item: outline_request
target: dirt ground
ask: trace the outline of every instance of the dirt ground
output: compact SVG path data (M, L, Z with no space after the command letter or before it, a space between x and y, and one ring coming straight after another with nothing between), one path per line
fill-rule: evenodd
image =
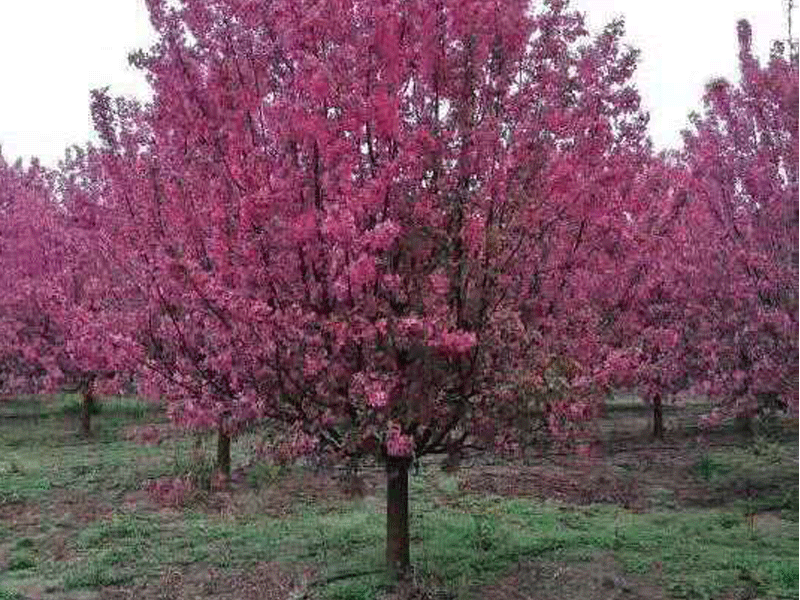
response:
M580 598L586 600L661 600L666 597L660 587L649 577L625 575L611 556L603 554L599 554L589 562L568 564L548 561L530 562L521 563L514 572L501 579L496 585L481 588L474 596L475 600L479 597L488 600L561 600L565 598Z
M253 569L228 571L222 572L212 566L199 563L189 565L180 569L169 569L164 572L159 581L133 587L118 588L110 587L100 591L97 600L137 600L141 599L166 600L195 600L199 598L213 598L217 600L241 600L248 599L271 600L285 600L296 598L305 591L313 577L313 571L309 569L303 570L276 563L258 563Z

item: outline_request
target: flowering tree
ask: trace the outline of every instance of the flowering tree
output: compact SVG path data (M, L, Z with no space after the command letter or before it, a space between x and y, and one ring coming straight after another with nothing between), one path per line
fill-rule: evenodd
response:
M616 283L610 286L608 276L596 279L592 299L599 316L601 335L609 347L605 370L610 386L635 390L653 410L653 436L664 437L663 402L689 386L689 371L694 367L693 324L688 318L691 307L697 308L694 282L685 277L685 252L697 241L686 237L685 213L688 196L685 188L686 170L677 156L662 154L650 158L631 181L626 191L625 210L618 215L617 237L607 250L608 273L612 273Z
M780 407L797 412L798 316L798 67L797 53L786 55L782 42L775 43L769 62L763 67L751 52L751 30L746 20L738 23L740 80L737 86L720 79L709 83L705 97L705 115L693 118L694 131L685 134L685 157L691 172L692 217L703 253L694 255L686 267L699 285L703 310L696 332L703 386L719 407L711 417L712 422L733 414L753 415L761 408Z
M797 278L798 274L797 185L797 56L785 57L781 44L776 45L768 65L762 68L750 52L750 26L739 23L741 82L736 87L720 79L709 84L705 98L705 116L693 116L694 131L686 133L683 153L655 158L633 183L626 210L627 227L620 227L622 245L614 269L623 285L601 288L598 303L612 350L608 359L609 374L615 383L637 388L654 409L654 435L663 436L662 401L678 392L692 390L708 396L717 408L706 418L709 425L734 415L751 416L765 407L797 410Z
M118 339L104 335L109 322L125 318L118 311L113 288L109 287L106 269L96 261L97 254L92 251L95 224L80 221L68 194L58 200L58 190L64 191L66 180L41 168L35 161L27 171L19 165L11 166L0 159L0 273L3 293L0 299L0 331L3 338L3 349L0 358L0 384L7 393L50 391L66 386L76 388L82 395L81 432L90 435L90 420L97 392L114 388L114 381L122 367Z
M48 267L45 253L47 241L42 234L48 229L44 224L52 221L52 215L48 210L48 189L36 164L26 171L19 164L12 166L0 157L0 257L3 295L0 299L0 330L2 337L0 364L0 385L5 393L29 391L34 382L45 379L47 371L36 359L43 354L39 347L46 342L40 332L48 328L46 318L40 311L33 293L42 271Z
M218 0L170 9L164 1L152 0L148 6L160 43L132 60L147 72L154 91L153 106L143 109L96 93L93 114L105 147L92 158L102 171L95 202L106 214L109 260L117 260L142 294L135 327L149 387L169 397L172 417L191 425L218 428L222 444L246 421L264 416L288 424L286 445L291 451L326 451L338 456L376 455L387 463L387 561L392 570L405 571L409 563L407 478L410 461L425 454L455 451L465 444L511 448L518 441L514 423L531 392L546 387L551 431L567 436L573 422L591 418L602 395L604 349L585 279L597 276L598 249L613 239L622 196L615 190L637 170L648 150L638 96L629 84L637 52L621 48L622 23L614 23L595 39L588 39L581 17L556 0L532 14L522 1L281 1L270 3Z

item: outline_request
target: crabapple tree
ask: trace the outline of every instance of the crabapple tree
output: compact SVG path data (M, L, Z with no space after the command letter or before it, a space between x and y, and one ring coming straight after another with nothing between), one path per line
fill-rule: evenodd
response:
M718 79L709 84L704 98L705 112L693 119L693 130L685 134L685 159L690 170L691 219L695 228L696 251L685 271L698 286L697 347L701 360L699 382L718 408L710 417L711 423L729 415L754 416L760 409L781 408L797 412L798 390L798 54L788 53L781 42L775 43L769 60L763 67L751 51L751 28L746 21L738 22L740 79L737 85Z
M628 225L619 228L622 250L616 253L614 271L622 285L610 287L601 284L596 299L609 345L608 372L615 384L635 387L654 408L654 435L663 436L662 400L682 391L706 394L715 407L704 423L712 425L729 416L751 417L760 410L797 409L798 145L797 59L777 43L768 64L762 68L751 52L750 27L745 21L739 23L741 81L735 86L721 79L710 83L704 98L705 114L693 116L694 131L686 132L683 152L655 157L633 181L625 212Z
M0 158L0 276L2 280L0 302L0 334L2 338L0 361L0 382L3 392L32 392L38 384L45 381L50 366L54 368L55 364L44 364L38 359L42 356L52 358L52 354L45 351L50 325L39 306L37 288L42 279L41 274L48 269L47 242L59 242L46 239L44 235L55 228L47 226L55 222L48 200L48 187L37 164L26 170L20 164L10 165Z
M85 436L90 434L90 419L97 392L113 388L115 378L120 371L119 348L116 338L103 335L108 321L123 318L115 308L115 293L107 287L104 267L96 262L97 253L92 251L96 229L94 224L82 223L71 210L68 195L59 196L58 189L64 189L65 180L58 173L46 171L35 162L26 170L19 165L11 166L0 159L0 275L3 293L0 303L0 329L3 335L2 384L8 392L42 392L66 387L75 389L82 394L81 431Z
M387 564L396 573L409 568L408 467L424 454L454 452L465 445L513 449L520 439L515 424L531 392L546 388L551 432L567 437L593 416L602 395L606 346L599 335L586 280L598 277L598 251L615 236L623 196L616 190L633 176L649 152L638 95L630 83L638 53L621 45L622 22L614 22L595 38L588 37L581 16L555 0L533 10L522 0L438 0L214 1L175 5L159 0L147 3L159 40L154 47L131 58L147 74L155 95L151 106L139 107L96 93L93 114L104 146L95 156L102 173L96 201L108 215L108 258L122 264L142 295L136 325L149 385L169 398L173 417L191 425L217 428L224 440L253 418L270 418L286 424L284 446L290 452L327 452L340 457L378 456L387 472Z

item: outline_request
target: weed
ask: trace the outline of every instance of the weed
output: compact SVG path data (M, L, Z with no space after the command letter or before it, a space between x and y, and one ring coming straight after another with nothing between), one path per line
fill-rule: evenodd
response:
M201 452L196 446L191 453L187 452L179 447L175 447L175 452L171 475L175 478L182 479L188 482L195 489L207 491L211 490L216 467L215 463Z
M247 471L246 479L249 486L254 489L260 489L272 486L285 472L285 467L265 461L258 461L252 464Z
M67 572L63 580L63 588L68 591L73 589L88 588L100 588L106 586L123 584L129 582L133 576L129 573L122 572L97 562L89 562L89 563L77 565Z
M123 514L114 514L111 519L94 522L79 533L78 542L82 548L107 548L111 544L126 540L136 540L145 538L155 533L155 526L149 519L133 514Z
M16 571L34 568L36 565L36 560L34 554L28 551L19 551L12 554L8 562L8 571Z
M717 520L719 525L724 529L730 529L736 526L741 524L742 518L740 514L730 513L720 513Z
M708 589L706 586L700 585L693 581L678 580L668 583L667 590L672 598L683 600L713 600L712 590Z
M705 454L694 464L694 470L697 475L706 481L709 481L717 475L722 475L727 473L731 470L725 465L707 454Z
M481 552L487 552L491 550L495 543L496 527L493 519L491 515L483 514L473 515L473 522L472 543L475 549Z
M768 569L772 578L785 590L790 592L797 589L798 579L800 576L800 570L797 564L787 563L779 563L770 566Z

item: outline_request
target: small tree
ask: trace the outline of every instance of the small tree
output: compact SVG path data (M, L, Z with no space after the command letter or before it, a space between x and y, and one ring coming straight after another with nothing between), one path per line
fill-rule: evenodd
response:
M0 266L3 294L0 300L0 320L5 339L2 359L4 384L8 391L41 392L70 387L81 393L81 434L89 436L97 391L114 388L114 380L124 364L120 340L106 334L108 323L121 319L115 291L109 284L108 271L96 261L98 254L93 251L96 224L82 222L59 174L44 170L35 161L27 171L19 165L11 167L0 159L0 188L4 198L0 212Z
M783 44L777 41L767 65L762 67L751 51L751 30L746 20L738 23L741 82L735 86L721 79L709 83L705 97L705 115L693 118L694 131L685 134L685 155L692 174L690 193L694 199L692 217L707 254L691 263L703 307L698 334L704 386L719 408L712 420L727 414L754 415L760 408L781 407L797 412L798 388L797 377L798 355L798 66L796 53L787 57Z
M710 83L705 96L705 115L693 115L694 130L686 133L683 153L654 160L648 170L638 179L628 207L627 249L616 267L624 284L604 295L604 311L613 327L606 330L617 350L610 355L610 371L619 380L638 387L654 406L654 434L664 434L659 408L663 399L678 391L691 390L708 396L716 406L707 423L719 422L725 416L754 416L759 410L779 408L797 410L797 275L798 271L797 184L798 133L797 57L785 56L782 44L776 44L768 65L762 68L750 52L750 29L746 22L739 22L741 81L737 87L721 79Z
M664 153L649 160L627 190L626 208L619 216L618 237L610 255L608 271L614 273L617 283L609 286L607 281L600 280L595 298L601 321L601 334L611 347L606 364L609 381L613 386L635 390L652 409L652 437L662 439L665 432L663 405L690 387L697 367L697 354L694 349L696 322L691 319L691 311L696 309L696 282L686 278L687 250L698 248L685 227L689 198L686 188L686 170L677 155Z

